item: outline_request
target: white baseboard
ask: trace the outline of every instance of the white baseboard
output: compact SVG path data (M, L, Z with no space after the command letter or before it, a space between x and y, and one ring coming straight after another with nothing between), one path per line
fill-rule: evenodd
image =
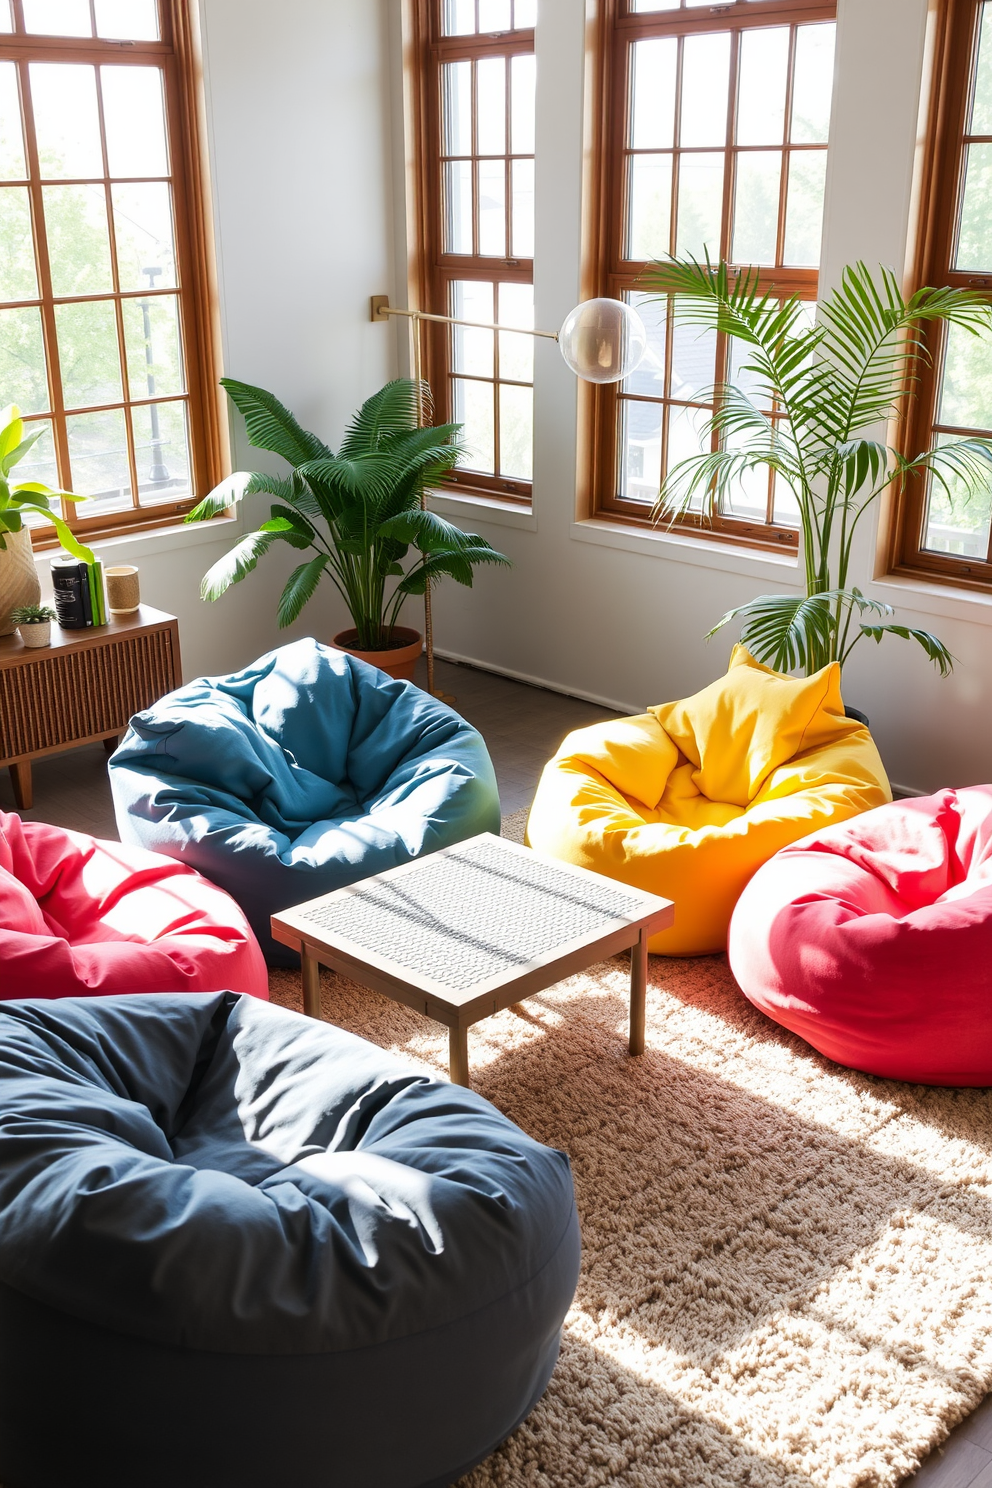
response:
M539 688L593 703L624 714L636 714L644 711L643 707L576 688L568 688L547 679L487 662L435 646L435 655L443 660L472 667L477 670L503 676Z

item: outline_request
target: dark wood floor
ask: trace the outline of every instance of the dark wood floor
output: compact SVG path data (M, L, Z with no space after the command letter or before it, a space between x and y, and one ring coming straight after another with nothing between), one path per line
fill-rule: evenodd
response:
M529 807L542 767L569 731L616 715L594 705L488 673L438 661L435 684L456 699L454 705L484 736L495 766L504 817ZM43 820L97 836L117 838L103 747L97 743L39 761L34 768L35 803L24 818ZM992 1395L951 1436L942 1449L935 1451L911 1481L915 1488L992 1488ZM0 773L0 810L15 810L13 794L5 771Z

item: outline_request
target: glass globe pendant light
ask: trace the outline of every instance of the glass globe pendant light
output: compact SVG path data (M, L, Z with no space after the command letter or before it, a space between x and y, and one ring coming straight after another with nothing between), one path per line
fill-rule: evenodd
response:
M569 368L581 379L595 383L608 383L623 380L641 363L647 347L647 335L641 319L627 303L612 298L595 298L580 303L566 317L557 336L562 356Z

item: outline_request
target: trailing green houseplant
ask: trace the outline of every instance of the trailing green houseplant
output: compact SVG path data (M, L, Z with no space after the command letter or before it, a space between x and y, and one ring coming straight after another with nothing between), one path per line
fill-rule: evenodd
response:
M698 501L705 513L727 508L737 481L750 470L770 468L791 490L798 504L804 595L763 595L726 613L709 634L735 619L742 620L741 639L757 658L781 670L810 673L835 660L843 665L861 640L880 642L888 633L917 642L944 676L954 663L946 646L930 632L882 620L893 607L867 597L849 581L853 542L861 518L887 489L927 475L949 492L953 484L968 500L992 481L992 443L977 437L955 438L911 458L872 437L875 427L902 420L915 387L915 369L927 353L922 328L941 321L977 335L992 329L992 310L979 294L956 288L921 288L907 301L889 269L874 277L862 262L845 269L840 285L820 302L816 325L810 325L800 298L760 291L757 271L685 258L655 263L645 276L646 287L661 296L674 296L678 319L731 336L744 347L742 370L754 385L755 396L729 381L712 389L713 411L704 424L716 447L678 462L667 474L655 510L656 519L673 519Z
M204 521L257 492L277 497L268 520L237 543L205 576L200 590L204 599L215 600L250 573L275 541L315 553L291 573L278 603L278 626L291 625L326 574L340 592L351 614L360 650L387 650L404 601L446 576L471 587L476 564L509 564L509 560L478 535L467 533L421 506L422 490L441 479L455 466L462 448L457 442L458 424L419 428L417 386L407 378L392 381L367 400L354 416L337 453L304 428L270 392L226 377L222 383L244 418L251 445L280 455L292 468L287 476L240 472L225 480L188 515L187 521Z

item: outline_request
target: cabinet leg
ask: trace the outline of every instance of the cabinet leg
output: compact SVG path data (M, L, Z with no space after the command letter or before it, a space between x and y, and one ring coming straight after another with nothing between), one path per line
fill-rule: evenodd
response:
M321 1017L319 973L319 963L304 946L301 950L301 958L303 1007L306 1015L317 1019Z
M102 740L104 751L108 754L113 753L118 746L119 736L115 734L106 737Z
M643 1054L645 1047L646 997L648 954L648 938L646 932L642 929L638 940L631 949L630 1015L629 1022L629 1050L632 1055Z
M468 1027L450 1027L449 1032L449 1073L451 1081L471 1089L468 1054Z
M31 809L33 802L32 770L30 761L22 761L10 765L9 769L16 805L21 810L27 810Z

